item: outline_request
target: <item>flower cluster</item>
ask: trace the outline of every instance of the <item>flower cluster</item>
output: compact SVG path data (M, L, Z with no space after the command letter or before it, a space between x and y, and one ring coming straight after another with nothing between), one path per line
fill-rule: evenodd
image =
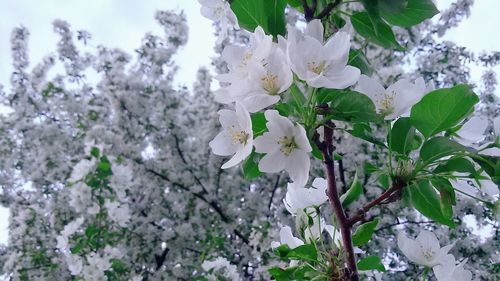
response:
M422 265L428 268L432 268L438 281L468 281L472 280L472 272L463 268L467 261L467 258L458 264L454 256L448 253L455 244L448 245L441 248L435 235L431 232L426 230L422 230L415 240L406 237L403 233L399 233L397 242L400 249L409 260L420 265Z

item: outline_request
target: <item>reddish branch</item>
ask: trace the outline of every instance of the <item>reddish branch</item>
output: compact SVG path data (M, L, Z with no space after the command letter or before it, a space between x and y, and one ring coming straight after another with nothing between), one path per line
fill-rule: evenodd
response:
M392 186L383 193L377 198L367 204L357 211L356 215L355 215L349 219L349 224L351 227L356 223L364 219L367 212L376 205L389 203L398 200L400 197L402 188L406 185L404 181L396 177Z
M344 275L346 280L358 281L359 280L352 242L351 225L342 206L337 189L336 182L333 155L334 148L333 145L333 130L334 124L329 121L324 124L324 143L317 142L317 146L321 149L325 166L328 188L326 192L337 219L342 238L343 245L345 252L345 260L347 268Z
M329 16L333 9L339 5L342 1L343 0L336 0L329 3L320 11L316 17L314 16L316 12L317 6L317 0L312 0L312 4L310 7L307 0L302 0L303 4L304 13L306 21L308 22L314 19L322 19L328 16Z

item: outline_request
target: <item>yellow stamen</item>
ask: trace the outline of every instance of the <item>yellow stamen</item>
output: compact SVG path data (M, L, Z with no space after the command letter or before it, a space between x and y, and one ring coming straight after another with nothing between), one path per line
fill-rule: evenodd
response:
M278 94L279 88L278 90L277 83L277 75L276 75L272 73L268 72L265 76L261 78L262 83L262 87L271 95L275 95Z
M289 156L293 151L293 150L297 148L297 144L295 142L293 138L289 138L288 136L284 136L278 140L278 144L282 145L281 146L280 151L287 156Z
M325 70L326 66L326 62L325 61L319 62L321 63L314 62L316 61L310 61L312 62L308 62L307 65L308 69L312 72L319 75L320 74Z

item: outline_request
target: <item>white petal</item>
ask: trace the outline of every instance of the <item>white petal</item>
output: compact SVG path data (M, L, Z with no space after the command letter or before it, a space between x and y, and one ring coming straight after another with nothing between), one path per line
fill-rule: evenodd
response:
M221 131L209 144L214 154L222 156L227 156L231 155L235 153L237 149L237 146L232 144L232 140L231 139L226 131Z
M245 96L244 99L240 100L240 101L245 107L248 111L253 113L259 111L276 103L280 101L280 96L278 95L269 95L265 92L255 92Z
M494 131L497 136L500 136L500 116L499 116L495 118L494 119L493 121L494 125Z
M304 244L304 242L298 238L294 237L292 233L291 229L289 226L285 226L281 228L280 233L280 240L281 244L286 244L292 249L293 249Z
M417 237L416 240L423 248L427 249L431 249L435 252L439 252L440 248L439 242L434 233L431 232L426 230L421 230L421 231Z
M331 72L329 71L324 74L326 79L322 82L319 82L321 80L317 80L318 82L312 82L315 83L321 84L323 88L324 87L332 89L344 89L355 84L359 79L361 73L359 69L353 66L347 65L342 70L335 72Z
M266 110L264 114L265 114L266 120L268 121L266 125L269 131L273 134L277 136L293 136L294 130L294 126L292 122L287 118L280 115L279 114L277 110Z
M280 150L267 154L263 157L261 159L258 165L259 170L262 172L271 173L275 173L279 172L284 169L287 160L285 156Z
M259 153L272 153L280 150L280 146L277 141L278 141L277 137L271 133L267 132L262 135L258 137L254 140L254 144L256 152Z
M304 34L306 34L305 35L313 37L321 43L323 43L323 40L324 28L320 20L316 19L311 21L307 24Z
M343 32L337 32L327 41L325 45L322 49L323 54L331 61L335 64L337 64L341 66L345 66L347 64L349 55L350 47L350 34Z
M223 109L218 111L219 116L219 120L221 124L221 126L225 129L231 128L232 129L240 129L240 126L237 119L236 112L231 110L225 109Z
M375 105L378 101L378 97L383 94L385 93L385 89L378 81L363 74L359 76L359 78L357 86L355 87L355 91L357 91L366 95L371 98L374 101Z
M235 110L237 119L239 126L239 128L246 132L248 135L249 133L249 139L253 139L253 135L251 118L249 113L240 103L236 103L235 106Z
M474 116L464 124L461 128L457 133L460 137L464 138L467 142L473 143L478 142L484 139L485 137L484 133L488 125L488 121L487 120L477 116Z
M249 139L249 142L244 146L238 149L234 156L221 167L222 169L226 169L237 165L248 157L251 153L253 148L252 143Z
M290 177L295 183L303 185L307 183L309 175L310 163L310 159L307 153L299 149L295 149L288 157L285 161L286 161L285 166L285 170L289 173Z
M312 150L312 148L307 137L307 135L305 129L299 124L298 123L295 127L294 140L298 147L300 149L306 152L311 152Z

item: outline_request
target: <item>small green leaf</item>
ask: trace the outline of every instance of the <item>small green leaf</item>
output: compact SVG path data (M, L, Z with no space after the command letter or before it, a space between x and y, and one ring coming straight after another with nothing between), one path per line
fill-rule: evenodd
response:
M355 123L352 130L346 130L348 133L354 136L367 141L374 144L382 147L386 147L386 145L380 140L375 137L372 132L370 125L363 123Z
M275 36L279 34L284 35L286 30L286 26L284 13L287 2L286 0L233 0L231 3L231 8L237 17L240 26L253 33L257 26L261 26L267 34Z
M258 165L259 155L253 151L252 152L243 163L242 168L245 179L250 180L255 178L261 175L261 173L259 170Z
M390 138L391 140L389 145L391 150L407 156L411 151L414 147L413 146L416 130L412 124L410 119L406 117L402 117L397 120L394 124L390 132Z
M379 0L378 2L379 6L380 14L388 13L393 14L398 14L403 12L408 5L408 0Z
M359 226L356 230L352 236L353 245L358 247L362 246L368 242L371 238L379 221L378 217L372 221L368 222L367 222Z
M436 167L433 172L436 173L441 173L446 172L450 173L455 172L463 173L476 174L476 170L474 166L470 161L465 158L461 157L457 157L459 158L452 158L448 160L444 163Z
M317 252L316 247L312 244L305 244L292 249L291 249L287 256L290 259L296 260L311 261L316 261L317 259Z
M330 103L331 111L326 117L336 120L355 122L380 122L381 118L376 112L375 106L369 97L361 93L353 91L343 90L337 90L322 88L317 93L318 104L323 103Z
M442 214L440 199L435 190L430 184L427 180L422 180L404 189L409 193L411 204L423 215L439 223L446 225L450 227L455 227L455 223L449 218L445 217L443 213Z
M94 158L98 158L100 157L100 153L99 148L95 147L92 147L90 152L91 156L96 157Z
M420 158L423 162L425 166L435 161L444 157L452 155L458 152L462 152L468 149L464 146L445 137L439 137L435 137L425 142L422 147L420 151Z
M405 27L410 27L418 24L422 22L427 19L431 18L435 15L439 13L439 11L434 4L432 0L409 0L405 8L399 11L394 11L387 8L382 8L381 4L381 15L389 24ZM388 8L395 5L387 5ZM393 2L391 1L385 0L384 2Z
M467 85L458 85L454 87L436 90L423 97L420 102L414 105L411 110L411 114L410 118L414 126L427 138L441 132L454 127L466 118L473 110L474 105L480 100L475 93L471 91Z
M377 21L375 27L367 12L359 12L351 15L351 21L354 28L359 34L368 40L372 42L385 48L393 48L397 50L404 50L404 48L398 43L392 30L390 26L386 24L382 21Z
M364 270L362 271L369 270L377 270L382 272L386 271L385 267L382 263L379 257L375 256L368 256L358 261L357 266L359 270Z
M358 181L358 177L357 173L356 173L353 181L350 187L345 194L343 194L340 198L341 201L344 208L345 208L350 204L356 200L363 192L363 188L359 180Z
M257 112L251 114L252 128L254 138L261 135L265 132L267 131L266 123L267 121L263 112Z
M359 49L351 49L349 53L349 57L348 64L357 68L360 69L361 73L370 76L373 74L373 70L364 53Z

